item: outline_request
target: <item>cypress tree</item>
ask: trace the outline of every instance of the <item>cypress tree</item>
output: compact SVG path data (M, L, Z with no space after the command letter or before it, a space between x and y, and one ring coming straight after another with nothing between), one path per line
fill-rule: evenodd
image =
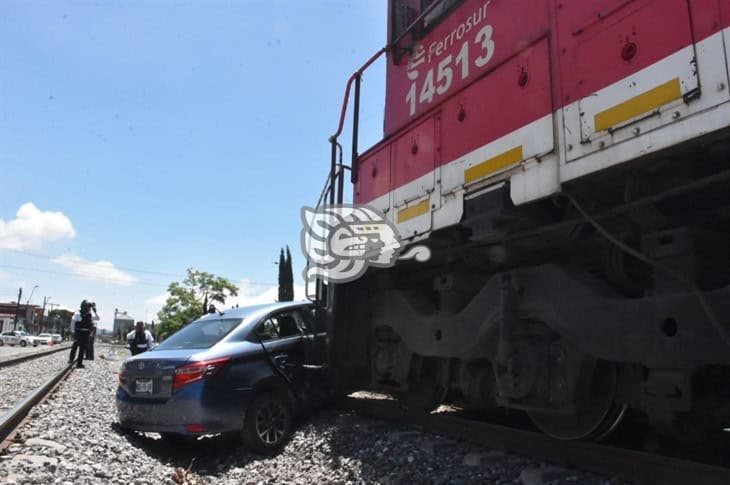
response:
M291 257L290 250L287 244L286 250L285 261L283 275L284 299L281 301L293 301L294 297L293 280L293 274Z
M284 252L283 247L280 251L278 266L278 301L286 301L284 273L286 264Z

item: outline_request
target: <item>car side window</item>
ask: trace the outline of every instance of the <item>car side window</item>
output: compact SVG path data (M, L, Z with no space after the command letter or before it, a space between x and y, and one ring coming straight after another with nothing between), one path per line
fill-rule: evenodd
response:
M273 340L279 338L279 323L276 317L273 316L268 318L258 326L256 333L257 337L262 341Z
M301 325L301 321L297 319L294 312L289 311L270 316L259 325L255 333L259 340L264 341L268 341L302 334Z
M317 311L315 307L302 308L301 312L304 318L305 323L312 333L318 334L321 333L326 332L326 327L321 319L317 317L316 311Z
M298 335L301 335L301 330L294 313L290 311L277 315L278 320L279 324L279 336L280 338Z

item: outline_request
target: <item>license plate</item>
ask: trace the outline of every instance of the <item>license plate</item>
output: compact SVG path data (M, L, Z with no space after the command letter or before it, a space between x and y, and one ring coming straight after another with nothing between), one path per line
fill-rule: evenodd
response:
M139 394L145 393L150 395L153 391L153 383L152 379L137 379L135 383L135 392Z

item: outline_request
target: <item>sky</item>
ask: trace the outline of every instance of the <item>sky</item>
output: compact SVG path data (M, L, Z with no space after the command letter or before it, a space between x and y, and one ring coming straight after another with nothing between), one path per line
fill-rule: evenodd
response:
M278 254L283 245L291 247L297 298L304 298L303 257L299 246L301 206L315 204L327 176L330 152L329 137L336 129L346 83L351 74L385 43L387 21L385 0L125 1L2 0L0 8L0 302L15 301L22 287L22 301L40 305L44 301L75 310L83 298L97 301L102 327L111 328L115 308L145 321L155 320L170 282L182 280L188 267L226 277L239 286L239 295L225 305L275 301ZM360 152L378 140L382 133L384 67L382 61L365 73L362 87Z

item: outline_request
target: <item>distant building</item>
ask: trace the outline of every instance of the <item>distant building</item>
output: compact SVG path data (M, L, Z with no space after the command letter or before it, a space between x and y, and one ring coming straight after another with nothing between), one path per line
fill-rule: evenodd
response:
M102 342L107 343L112 341L114 337L114 333L112 331L102 328L100 328L97 333L97 337L96 338Z
M38 333L40 323L42 319L43 309L36 305L27 305L22 303L18 306L16 302L10 302L6 303L0 303L0 329L4 332L15 330L23 330L33 334ZM16 315L17 311L17 327L13 329Z
M115 315L112 332L114 336L123 340L124 340L127 333L131 332L134 327L135 323L135 319L126 312L123 312L115 310Z

